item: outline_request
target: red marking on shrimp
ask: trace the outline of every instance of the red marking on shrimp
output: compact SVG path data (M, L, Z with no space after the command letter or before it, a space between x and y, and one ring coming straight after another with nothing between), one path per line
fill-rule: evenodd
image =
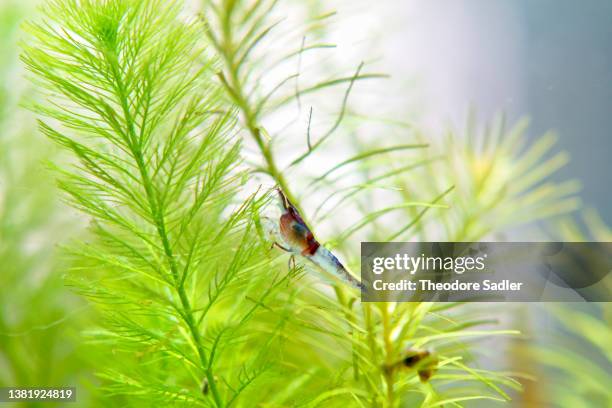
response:
M310 255L311 256L315 254L317 250L320 246L320 243L313 239L312 240L308 247L301 252L302 256L306 256Z

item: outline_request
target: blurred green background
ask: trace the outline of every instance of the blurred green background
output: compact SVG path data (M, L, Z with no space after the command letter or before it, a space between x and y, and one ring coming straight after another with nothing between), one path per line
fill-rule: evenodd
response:
M0 8L0 266L0 385L5 386L80 384L80 401L89 406L86 387L93 373L92 362L85 359L87 354L80 333L94 317L86 303L75 295L64 285L63 276L66 265L57 246L83 228L75 213L62 204L58 196L52 176L47 167L46 161L57 156L55 148L38 133L33 115L22 106L29 97L31 88L24 76L24 71L18 59L21 21L35 13L32 3L20 1L2 1Z

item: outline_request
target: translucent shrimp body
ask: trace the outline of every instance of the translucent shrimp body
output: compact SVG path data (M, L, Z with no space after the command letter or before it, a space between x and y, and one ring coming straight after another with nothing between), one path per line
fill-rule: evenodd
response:
M334 254L319 243L315 238L311 230L306 224L297 210L289 201L281 190L277 189L278 194L281 202L281 214L279 219L278 228L279 234L283 245L279 244L277 245L283 249L296 255L304 257L324 271L337 276L357 289L363 290L364 286L358 279L351 275Z

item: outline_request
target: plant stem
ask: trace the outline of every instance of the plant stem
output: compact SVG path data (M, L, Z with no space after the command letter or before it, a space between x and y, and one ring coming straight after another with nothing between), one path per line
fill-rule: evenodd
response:
M370 353L371 361L379 361L374 329L374 323L372 317L372 312L371 305L366 303L367 304L362 304L362 310L364 318L364 322L367 334L367 341ZM371 390L372 398L371 402L373 408L377 408L378 404L377 402L378 398L376 391L370 382L366 382Z
M171 247L165 225L164 215L157 200L152 188L152 183L139 151L135 151L134 154L145 189L158 234L163 246L164 252L169 264L175 287L180 299L182 310L181 314L188 327L195 344L202 365L215 402L218 407L223 407L223 403L216 384L213 373L204 349L202 339L194 318L192 308L184 287L184 283L178 269L173 251Z
M357 352L357 333L355 329L357 322L349 299L347 299L344 288L338 285L334 285L334 290L337 297L338 301L341 305L344 311L345 317L349 324L349 328L351 333L352 355L352 361L354 378L357 382L359 379L359 362Z
M221 39L216 39L211 35L212 42L223 59L228 73L228 78L221 72L219 77L224 87L241 113L242 117L250 135L256 143L265 163L264 171L278 184L287 198L297 209L308 224L307 216L296 197L292 192L283 174L278 167L270 143L266 141L262 133L257 111L252 109L252 105L244 91L245 87L240 78L237 57L233 40L231 14L234 8L229 6L221 22ZM356 340L355 325L357 324L354 312L344 292L344 288L334 283L334 289L338 302L343 309L351 332L352 355L353 371L355 380L359 379L359 364L356 346Z
M391 337L391 319L388 308L390 304L386 303L381 303L382 322L383 324L383 337L385 353L385 367L392 367L394 360L393 345ZM394 370L388 369L383 372L386 384L387 392L387 408L394 408Z
M266 142L263 137L256 113L252 108L249 100L244 91L244 85L241 81L237 66L237 57L233 40L233 29L231 15L234 7L229 7L222 21L222 37L221 41L211 38L212 42L223 59L227 68L229 79L220 72L219 76L223 85L232 98L242 115L243 119L251 137L256 143L260 151L265 163L264 171L270 175L275 181L288 199L304 217L305 214L298 201L290 189L284 176L277 166L270 143Z
M181 277L167 232L164 214L158 195L154 192L154 187L143 158L142 148L135 129L134 119L129 108L128 99L121 76L116 56L111 54L108 59L112 69L117 95L120 101L127 128L127 139L129 150L137 164L150 209L151 215L163 248L164 254L168 262L174 283L174 287L179 297L181 304L181 315L188 328L193 340L215 402L217 407L223 407L224 405L217 387L212 370L205 352L201 336L195 321L191 304L184 287L184 282Z
M265 162L265 166L264 171L272 177L292 204L296 207L301 215L305 214L296 198L291 191L284 176L277 166L270 144L265 141L254 113L251 108L249 103L243 92L243 85L240 81L236 72L230 69L230 81L222 74L220 74L221 81L228 92L232 97L236 105L242 114L246 126L251 136L255 141ZM226 56L226 62L228 66L232 66L232 60L227 60L229 57Z

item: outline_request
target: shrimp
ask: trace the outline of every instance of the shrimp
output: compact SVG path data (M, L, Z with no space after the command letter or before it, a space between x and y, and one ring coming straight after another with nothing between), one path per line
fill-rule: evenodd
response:
M296 207L290 202L280 188L275 188L280 198L282 212L278 222L278 231L284 245L275 241L276 246L294 255L297 255L307 259L324 271L338 276L343 280L359 290L365 290L365 286L347 270L334 254L319 243L314 236L311 230L306 224Z

